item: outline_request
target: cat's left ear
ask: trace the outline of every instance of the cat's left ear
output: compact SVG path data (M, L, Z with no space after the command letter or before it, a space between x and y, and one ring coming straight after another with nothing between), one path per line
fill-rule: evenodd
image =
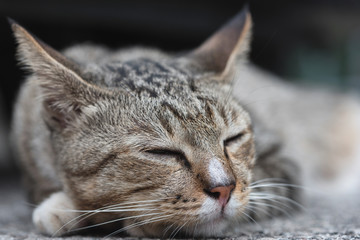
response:
M197 65L203 70L213 72L220 75L226 75L233 65L237 57L246 57L249 47L251 28L252 23L250 14L248 10L248 6L245 6L240 12L221 28L216 32L199 47L190 53L190 58L194 60Z
M86 107L94 103L104 96L108 96L106 91L96 87L85 81L81 75L80 65L58 52L37 38L24 28L15 22L10 20L10 23L17 41L18 45L17 51L18 57L23 66L29 69L34 76L28 83L39 87L38 100L40 98L44 107L43 116L48 125L53 129L63 130L75 122L76 118L85 113Z

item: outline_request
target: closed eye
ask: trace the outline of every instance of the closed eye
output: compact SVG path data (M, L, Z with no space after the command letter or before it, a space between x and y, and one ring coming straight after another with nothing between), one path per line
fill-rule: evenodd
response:
M145 152L156 155L164 155L179 156L183 157L185 155L181 152L176 150L164 149L148 149L150 150L146 150Z
M235 142L241 139L244 135L244 133L242 132L225 140L224 141L224 146L226 146L230 145L230 144Z
M177 150L167 149L148 149L150 150L145 150L145 152L150 154L155 155L169 157L174 157L182 162L185 166L189 168L191 167L190 163L183 152Z

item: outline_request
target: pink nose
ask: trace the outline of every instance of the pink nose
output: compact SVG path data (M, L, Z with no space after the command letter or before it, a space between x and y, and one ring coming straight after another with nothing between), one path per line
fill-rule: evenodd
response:
M220 186L210 189L210 191L212 194L214 198L218 199L223 208L228 202L230 198L232 192L235 187L236 186L232 184L230 185L224 186Z

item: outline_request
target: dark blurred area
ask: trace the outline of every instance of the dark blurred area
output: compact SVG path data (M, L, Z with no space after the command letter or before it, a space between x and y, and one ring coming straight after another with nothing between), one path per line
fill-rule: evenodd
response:
M148 45L171 51L190 49L197 46L212 33L240 10L245 1L232 2L228 1L154 1L137 0L113 1L109 0L97 1L11 1L1 0L0 5L0 80L0 114L5 129L0 129L2 136L6 136L14 100L25 73L16 65L15 54L15 44L6 17L13 18L55 49L62 49L73 44L89 41L115 48L133 45ZM360 92L360 1L356 0L250 0L250 7L254 23L251 62L290 81L315 84L322 84L344 90L349 89Z

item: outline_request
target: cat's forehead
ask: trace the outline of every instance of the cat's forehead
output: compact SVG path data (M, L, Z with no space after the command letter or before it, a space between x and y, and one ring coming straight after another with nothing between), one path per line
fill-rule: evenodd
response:
M178 95L186 92L191 91L191 86L193 79L191 75L184 69L179 68L175 64L163 62L147 58L140 58L127 61L113 61L103 64L102 71L108 76L105 80L105 84L110 87L120 88L137 95L142 95L154 98L160 97L162 95Z
M184 71L175 66L174 63L162 61L157 60L144 57L140 57L142 58L133 59L126 61L110 61L104 64L106 69L108 70L119 75L119 76L124 77L134 76L141 77L147 76L150 74L159 74L163 76L172 75L188 75Z
M230 100L229 89L224 88L226 85L218 81L211 81L211 75L205 75L191 71L173 59L166 58L162 60L157 58L138 57L137 58L106 61L101 64L97 64L101 77L97 84L113 89L119 89L122 95L125 91L130 98L131 106L126 108L133 112L138 109L140 113L147 112L156 113L156 116L160 116L164 111L169 112L177 118L184 119L186 123L191 119L201 119L206 124L216 119L212 119L213 111L220 112L223 118L232 118L228 115L233 111L237 111L236 104ZM117 102L121 108L122 101Z

